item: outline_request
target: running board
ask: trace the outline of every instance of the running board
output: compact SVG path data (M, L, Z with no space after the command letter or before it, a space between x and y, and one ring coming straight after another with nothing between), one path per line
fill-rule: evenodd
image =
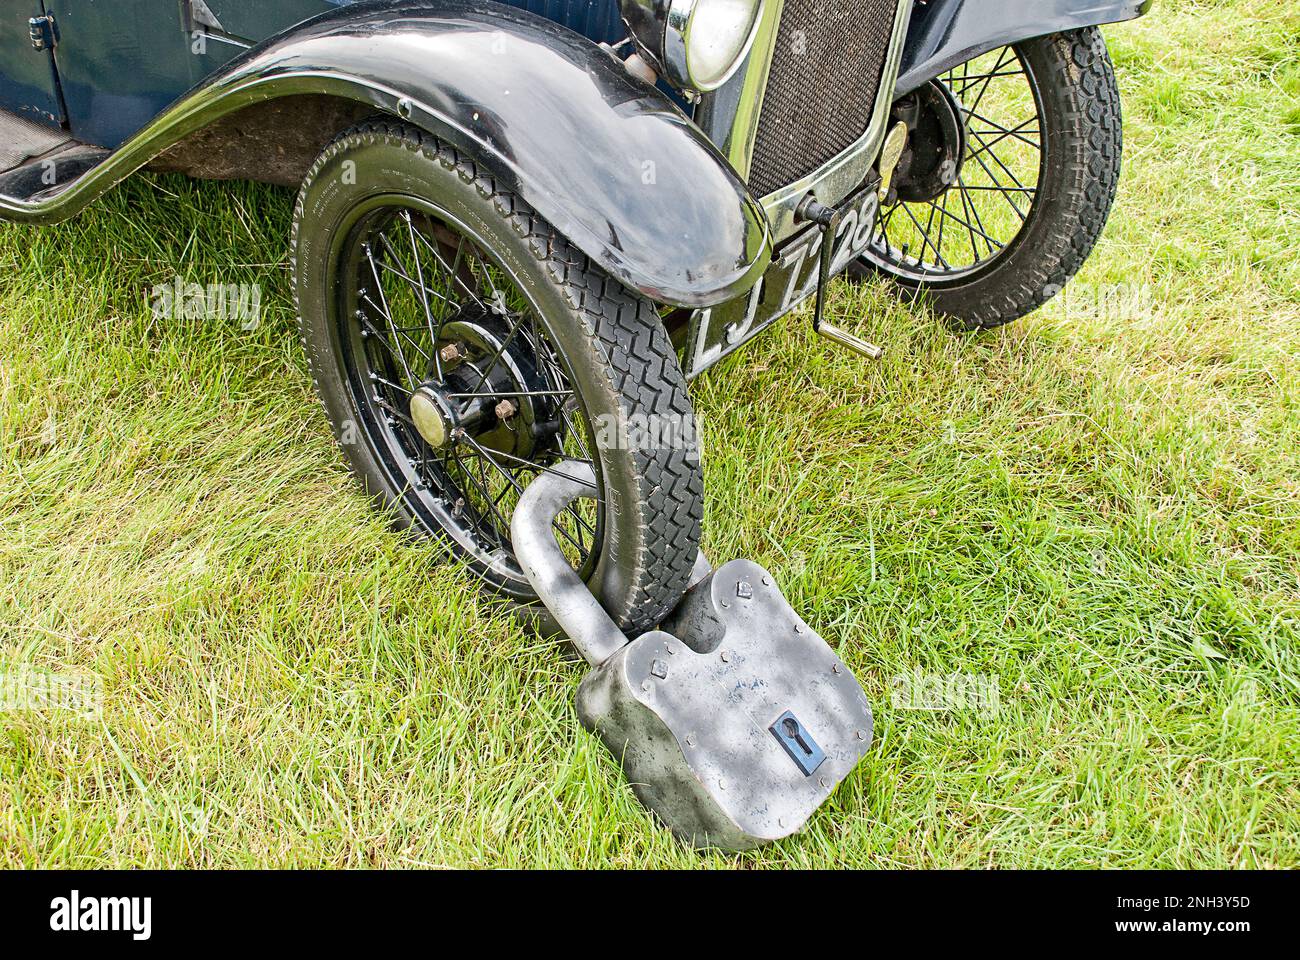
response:
M98 170L113 153L108 150L83 143L72 138L62 129L35 122L10 111L0 110L0 218L41 223L52 222L71 214L61 212L66 205L64 194L72 192L93 171Z
M638 798L681 839L696 846L741 850L795 833L866 754L872 739L872 714L861 686L840 658L785 600L769 572L749 560L734 560L713 571L701 556L691 579L698 579L661 627L629 642L571 567L555 539L553 521L575 498L596 495L591 466L568 462L534 480L519 499L511 525L512 543L524 574L592 669L577 688L577 712L584 726L597 734L619 761Z
M45 155L69 142L71 138L63 129L32 120L6 110L0 110L0 171L9 170L33 158Z
M0 174L0 212L11 219L45 222L40 212L56 209L61 195L89 172L97 168L111 155L110 151L69 140L65 145L48 154L31 159ZM28 210L34 213L30 218L14 214L15 210Z

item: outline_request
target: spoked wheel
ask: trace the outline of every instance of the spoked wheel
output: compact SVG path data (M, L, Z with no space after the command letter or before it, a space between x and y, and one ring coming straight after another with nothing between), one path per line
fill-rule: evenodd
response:
M555 348L520 291L462 227L452 226L432 206L410 199L392 198L357 221L343 249L343 306L339 313L341 354L367 437L423 527L443 530L479 570L496 581L517 577L510 546L510 520L520 493L533 478L568 460L592 466L600 479L600 464L592 455L594 430ZM604 526L604 500L599 495L572 504L554 523L557 538L576 569L589 576Z
M578 499L553 525L563 553L624 629L639 630L655 624L680 596L698 548L702 485L696 451L663 444L645 448L617 441L630 417L690 417L683 377L653 306L599 273L520 200L495 186L471 161L425 134L404 126L376 121L344 134L323 152L304 183L295 217L295 269L304 340L323 401L353 469L406 527L445 539L452 553L496 592L524 605L537 601L513 553L509 526L520 495L534 478L574 462L589 465L597 476L592 498Z
M909 145L897 172L893 193L879 216L873 241L855 269L858 274L881 273L894 280L901 296L911 299L925 296L937 310L966 328L993 327L1027 314L1055 294L1079 269L1099 237L1115 195L1121 157L1121 123L1118 93L1111 64L1100 33L1091 28L1034 39L994 51L957 67L894 103L894 116L909 124Z

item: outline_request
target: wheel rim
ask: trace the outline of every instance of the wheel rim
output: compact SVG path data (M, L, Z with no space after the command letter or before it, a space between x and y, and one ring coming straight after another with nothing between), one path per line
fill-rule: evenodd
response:
M374 197L352 210L339 232L332 258L337 299L335 353L360 418L350 438L344 423L342 441L365 443L417 527L444 537L467 567L505 591L525 599L532 593L513 555L509 526L520 494L533 478L567 460L590 464L597 474L597 493L604 485L590 417L545 318L521 285L478 234L444 210L414 197ZM553 528L564 554L585 579L595 569L605 528L603 497L579 499L557 517Z
M1010 254L1037 210L1037 196L1047 158L1039 84L1028 61L1016 47L1008 46L958 66L938 79L959 109L965 132L965 142L956 182L934 198L918 201L899 201L881 211L865 261L903 280L935 286L966 280Z

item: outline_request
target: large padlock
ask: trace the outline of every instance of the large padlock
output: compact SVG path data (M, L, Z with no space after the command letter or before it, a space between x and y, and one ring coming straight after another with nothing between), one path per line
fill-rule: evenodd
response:
M529 485L516 509L511 536L524 572L572 641L594 668L578 687L577 710L583 724L598 735L621 764L639 799L682 839L695 845L743 849L794 833L862 759L872 740L872 715L864 691L840 658L795 612L764 568L748 560L734 560L706 574L690 589L661 628L628 642L565 560L554 539L551 522L571 500L594 489L588 474L572 478L549 472Z

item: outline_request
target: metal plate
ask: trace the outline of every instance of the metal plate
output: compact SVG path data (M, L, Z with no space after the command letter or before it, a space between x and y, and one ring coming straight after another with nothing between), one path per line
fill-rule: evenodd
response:
M816 290L822 232L811 225L809 230L782 248L758 283L744 296L715 307L696 310L692 313L685 360L687 378L694 377L752 339L773 323L808 299ZM836 249L832 264L832 274L841 272L869 246L879 205L873 187L860 192L843 205L844 213L835 237Z

